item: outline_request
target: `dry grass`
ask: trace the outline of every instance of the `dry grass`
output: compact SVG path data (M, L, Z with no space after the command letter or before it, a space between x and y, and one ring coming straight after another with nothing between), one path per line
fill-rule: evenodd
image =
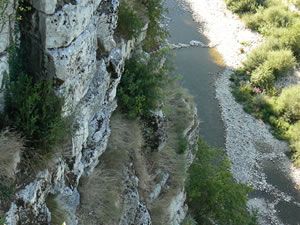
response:
M16 177L17 167L20 161L20 157L23 150L24 150L22 138L16 133L12 132L8 130L0 131L0 180L1 178L0 187L0 222L4 217L4 213L8 208L15 191L15 183Z
M62 225L65 223L66 219L66 212L61 208L59 204L56 200L54 195L49 195L46 200L46 204L51 213L51 225Z
M5 130L5 131L0 132L0 177L4 177L7 178L11 180L15 180L15 175L18 163L20 162L20 159L21 153L24 149L23 141L20 135L16 134L18 133L10 132L9 130Z
M122 210L122 195L124 190L123 181L124 173L123 175L124 168L128 166L131 161L140 162L139 160L132 160L132 157L137 158L134 153L137 149L141 150L142 140L142 136L140 128L137 121L130 121L124 118L121 114L117 112L112 116L111 123L111 127L112 131L106 152L101 156L99 165L90 177L83 179L79 188L81 195L81 205L78 212L79 218L79 224L83 225L98 224L105 224L114 225L119 223Z
M78 211L79 221L80 225L101 224L118 225L123 207L122 195L124 194L123 180L124 178L123 170L132 163L137 176L139 179L139 192L140 196L143 200L147 201L150 192L152 191L155 177L154 174L159 170L169 172L171 176L168 182L168 188L163 191L157 200L156 200L149 206L153 225L162 225L169 224L168 212L167 211L171 200L180 192L184 185L186 174L186 154L178 154L177 151L179 144L178 137L184 134L185 130L194 119L194 107L193 100L187 92L181 88L174 82L167 86L164 103L164 111L168 121L167 124L168 139L164 148L158 152L151 152L145 151L143 136L143 128L140 121L127 119L117 111L112 117L111 122L111 129L112 131L106 152L101 156L99 165L91 176L82 180L79 188L81 195L81 205Z
M164 225L169 223L168 212L167 210L171 200L183 189L186 176L186 154L178 154L179 142L179 138L183 135L185 131L192 122L194 118L194 107L193 98L189 95L187 91L174 82L166 88L165 100L164 104L165 108L163 110L167 118L168 122L167 132L168 138L166 145L161 151L156 153L152 156L155 163L154 168L160 168L164 171L168 171L171 175L168 183L169 187L154 203L151 207L151 214L154 225Z

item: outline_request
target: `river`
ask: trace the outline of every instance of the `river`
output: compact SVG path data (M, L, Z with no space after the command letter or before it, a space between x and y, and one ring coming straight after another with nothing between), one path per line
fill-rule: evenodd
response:
M224 147L225 139L225 133L218 101L215 97L215 89L214 85L217 77L217 73L223 69L223 68L215 63L211 56L208 48L196 47L189 47L176 50L175 59L175 63L176 73L182 75L182 84L194 97L200 117L200 134L210 145L218 147ZM205 44L209 44L205 36L198 32L199 25L193 21L191 14L182 8L183 4L179 6L175 0L168 0L166 4L169 11L169 16L171 20L169 24L169 30L170 34L169 43L188 43L192 40L200 41Z
M200 120L200 136L212 146L224 148L226 142L225 138L226 134L224 124L222 120L221 111L219 106L219 102L216 98L216 92L215 81L224 69L224 67L217 64L211 54L211 49L199 47L190 47L174 50L175 54L174 61L176 74L182 75L182 84L194 97L197 107ZM262 174L265 178L267 185L272 188L268 190L260 190L257 187L250 196L250 199L261 200L257 206L258 210L268 210L266 217L271 217L264 220L263 225L275 225L279 224L290 225L300 225L300 193L294 188L294 184L286 173L280 168L281 164L280 158L277 164L276 158L271 160L259 161L259 175ZM194 21L190 11L184 3L176 0L166 0L166 6L168 9L168 16L170 20L168 21L170 36L169 43L188 43L192 40L196 40L208 44L208 40L201 32L201 24ZM256 147L257 151L261 151L265 154L271 151L268 145L263 144Z

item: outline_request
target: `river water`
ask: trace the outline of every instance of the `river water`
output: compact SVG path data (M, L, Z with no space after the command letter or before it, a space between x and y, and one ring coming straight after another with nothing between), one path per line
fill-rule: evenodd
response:
M200 120L200 135L208 143L213 146L224 148L225 144L225 132L218 101L215 97L215 82L218 77L219 72L225 69L216 63L211 54L210 48L193 47L187 48L176 49L174 58L175 72L182 76L182 85L189 90L190 94L192 94L196 103ZM290 179L280 169L276 167L276 163L269 162L265 162L263 168L263 173L266 174L267 181L281 191L291 197L292 201L282 201L274 199L274 196L267 192L255 190L250 196L250 198L261 198L266 200L266 202L276 202L276 207L274 208L277 212L278 221L267 223L263 225L275 224L296 225L300 225L300 196L299 191L295 190L294 185ZM181 0L166 0L166 6L168 10L168 16L170 20L168 22L170 35L169 42L173 44L182 43L188 43L192 40L200 41L205 44L209 42L205 36L201 33L201 25L194 21L192 16L187 7ZM264 152L268 146L262 146Z
M218 101L215 97L215 89L214 84L217 77L217 73L223 69L216 64L210 55L209 48L193 47L175 50L175 71L182 76L182 84L194 97L200 117L200 134L210 145L218 147L224 147L225 139L225 133L221 117L221 113L219 108ZM191 14L182 8L184 6L173 0L169 0L166 2L169 13L169 30L170 34L169 43L188 43L192 40L200 41L205 44L209 44L205 36L198 32L199 25L193 21Z

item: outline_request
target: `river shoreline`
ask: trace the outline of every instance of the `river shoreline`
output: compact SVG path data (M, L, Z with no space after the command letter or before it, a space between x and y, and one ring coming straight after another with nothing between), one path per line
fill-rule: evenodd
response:
M278 207L283 203L287 203L299 206L299 204L292 194L282 189L277 183L272 181L269 176L268 171L275 168L294 186L300 186L300 170L293 167L291 162L286 155L289 150L287 143L276 139L270 132L269 126L243 111L243 106L236 102L231 92L231 83L229 79L233 70L240 66L242 62L250 51L261 43L263 39L260 35L247 29L238 16L234 15L227 9L223 0L184 0L189 6L195 20L202 25L203 30L200 31L211 41L210 46L215 45L219 53L223 56L227 69L221 74L216 83L216 97L219 101L226 132L226 151L232 163L232 171L235 177L238 181L252 186L255 191L265 193L265 197L257 196L252 197L249 201L249 207L253 208L258 210L259 220L259 224L284 224L280 219Z

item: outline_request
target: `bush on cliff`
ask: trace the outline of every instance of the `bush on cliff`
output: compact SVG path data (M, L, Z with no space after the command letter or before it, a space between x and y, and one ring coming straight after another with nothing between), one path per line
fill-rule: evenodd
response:
M146 51L150 52L159 49L160 46L168 36L168 32L165 26L162 24L163 20L163 15L165 11L165 9L163 5L162 0L145 0L144 4L145 4L147 11L149 21L146 38L144 41L143 46Z
M186 185L187 199L189 207L193 216L199 224L212 225L212 224L229 225L253 225L257 223L255 217L251 216L247 210L247 194L249 193L250 189L244 185L235 182L230 171L230 163L223 150L212 148L202 141L199 141L199 145L195 160L188 171L189 175Z
M120 4L118 16L118 21L117 32L122 36L127 39L132 39L138 37L143 27L143 23L141 19L136 12L129 4L124 1L123 0Z
M126 112L130 118L133 118L141 116L147 116L149 113L149 111L154 109L158 106L158 102L162 95L162 87L166 78L166 73L167 71L165 66L160 67L159 64L161 58L153 56L149 59L146 57L139 55L137 55L126 61L125 71L122 76L121 82L118 88L118 98L121 109Z
M49 152L52 148L63 140L67 131L67 127L66 120L61 117L62 113L63 99L57 96L54 90L52 81L48 80L34 80L34 78L25 74L23 69L20 50L16 49L10 53L10 59L9 63L10 67L10 73L5 82L5 115L7 116L6 125L20 132L24 135L27 141L26 145L41 151L42 154Z

